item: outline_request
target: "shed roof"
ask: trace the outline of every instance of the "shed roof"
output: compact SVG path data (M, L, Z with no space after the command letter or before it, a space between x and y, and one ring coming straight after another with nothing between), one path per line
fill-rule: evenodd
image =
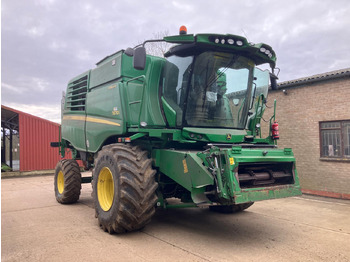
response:
M46 122L53 125L60 126L60 124L56 123L46 119L26 113L22 111L17 110L4 105L1 105L1 118L2 124L5 123L13 124L14 126L12 127L18 127L18 115L24 115L29 117L33 119L36 119L43 122ZM12 129L16 129L18 128L14 128Z
M310 76L297 79L293 80L291 80L279 83L278 86L279 89L289 87L298 86L307 84L317 82L334 79L345 77L350 77L350 68L345 68L347 69L342 69L329 72Z
M1 127L4 127L10 129L19 131L18 130L19 126L18 125L19 119L18 115L18 111L12 109L4 106L2 104L1 109Z

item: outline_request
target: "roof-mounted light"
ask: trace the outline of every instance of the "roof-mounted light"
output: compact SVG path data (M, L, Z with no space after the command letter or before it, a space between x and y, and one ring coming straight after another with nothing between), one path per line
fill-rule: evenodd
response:
M273 51L267 48L268 47L261 46L263 47L260 47L259 51L270 58L274 57L273 56Z
M243 38L238 36L228 35L224 36L216 35L211 35L213 36L209 36L209 41L214 43L217 44L228 45L242 47L248 44L246 40Z
M184 35L187 34L187 30L186 25L185 27L184 25L180 27L179 33L180 35Z

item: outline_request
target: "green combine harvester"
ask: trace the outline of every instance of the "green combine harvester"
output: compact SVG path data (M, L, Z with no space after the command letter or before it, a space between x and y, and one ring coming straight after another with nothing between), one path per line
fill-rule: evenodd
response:
M214 211L230 213L244 210L257 201L295 196L301 194L293 152L290 148L278 149L275 142L279 137L275 113L269 119L270 129L267 138L262 137L260 124L266 105L269 86L277 88L275 70L276 54L269 45L248 43L246 38L236 35L206 34L188 35L185 27L181 27L179 35L165 37L159 40L148 40L141 45L114 53L97 63L97 67L74 78L69 82L64 100L60 142L53 142L52 146L59 147L62 159L70 150L74 159L64 159L57 163L54 180L56 200L62 204L73 203L79 199L82 183L92 183L94 204L97 218L102 229L111 233L121 233L140 229L150 221L157 208L173 208L207 206ZM163 58L146 54L145 43L163 41L173 45ZM87 170L92 169L92 177L82 177L76 160L81 160ZM268 64L272 70L261 70L256 66ZM171 199L180 199L175 204Z

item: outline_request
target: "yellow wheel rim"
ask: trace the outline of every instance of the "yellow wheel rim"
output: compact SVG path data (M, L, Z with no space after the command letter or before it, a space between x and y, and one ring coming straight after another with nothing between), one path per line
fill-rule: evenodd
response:
M102 168L98 176L97 187L97 191L98 201L102 210L106 211L110 210L111 207L113 203L114 195L114 183L112 173L108 167L103 167L105 168Z
M57 178L57 188L59 193L62 194L64 190L64 176L62 171L59 171Z

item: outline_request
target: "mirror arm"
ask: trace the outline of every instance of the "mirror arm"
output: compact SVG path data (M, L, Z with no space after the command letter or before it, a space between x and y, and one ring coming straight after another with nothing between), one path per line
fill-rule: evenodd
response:
M270 73L270 78L271 86L272 90L277 90L278 88L277 81L278 77L273 73Z
M142 46L143 47L144 47L146 43L158 42L162 42L166 40L163 39L156 39L152 40L147 40L142 43L135 46L134 49L135 49Z

